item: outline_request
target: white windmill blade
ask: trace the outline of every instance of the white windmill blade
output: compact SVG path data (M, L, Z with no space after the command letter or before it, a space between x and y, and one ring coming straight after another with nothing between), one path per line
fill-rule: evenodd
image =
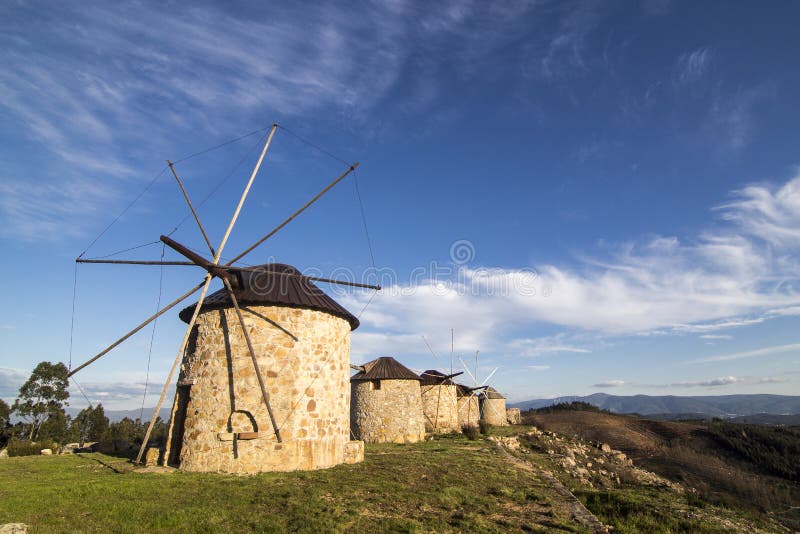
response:
M485 378L481 384L482 385L486 385L488 381L489 381L499 368L500 367L495 367L491 373Z
M441 360L440 359L434 351L424 335L421 336L425 344L429 350L431 354L436 360L439 365L443 365Z
M462 366L468 375L472 378L473 382L477 385L478 384L478 380L477 379L472 373L469 369L468 367L461 357L459 357L459 361L461 362Z

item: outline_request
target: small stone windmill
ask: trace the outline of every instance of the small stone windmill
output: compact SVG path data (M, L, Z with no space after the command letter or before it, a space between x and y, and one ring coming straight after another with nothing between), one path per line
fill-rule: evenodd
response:
M469 369L463 359L459 358L459 360L467 374L471 377L474 383L473 387L462 386L463 390L463 396L468 398L464 401L470 408L470 413L473 405L477 400L480 416L480 420L495 426L508 426L505 397L494 388L487 383L494 375L499 368L494 368L486 378L479 382L478 377L478 359L479 351L476 351L475 358L474 374ZM475 393L481 391L478 395Z
M306 276L290 265L272 264L243 268L232 265L277 233L359 166L355 163L286 220L224 265L219 261L277 128L277 123L271 129L219 245L214 249L173 163L168 162L211 255L210 260L162 234L161 241L190 261L180 262L75 260L84 263L113 263L198 266L206 273L201 282L98 354L69 373L71 377L199 290L199 301L179 314L188 325L136 460L140 463L153 426L178 366L182 362L173 409L164 461L191 471L248 472L325 468L359 455L360 443L349 443L349 360L350 332L359 326L358 319L319 289L313 282L325 282L380 290L377 286ZM205 297L213 279L221 280L223 289Z

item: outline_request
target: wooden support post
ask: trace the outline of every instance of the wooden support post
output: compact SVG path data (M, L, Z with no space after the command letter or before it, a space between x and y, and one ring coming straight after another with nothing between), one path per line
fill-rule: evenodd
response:
M161 392L159 399L155 408L139 451L134 463L140 464L148 443L153 428L159 412L163 403L175 372L183 356L193 328L198 316L213 277L208 273L202 285L203 289L197 303L180 347Z
M274 431L278 442L283 442L272 409L269 395L260 370L255 352L239 305L233 290L228 279L223 277L223 282L235 309L248 349L266 408Z

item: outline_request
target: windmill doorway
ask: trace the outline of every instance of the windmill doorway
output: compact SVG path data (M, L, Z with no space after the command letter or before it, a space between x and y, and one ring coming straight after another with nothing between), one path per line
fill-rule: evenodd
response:
M190 398L191 385L178 385L177 390L176 408L173 417L172 426L173 430L169 447L169 456L167 464L174 467L179 467L180 463L180 456L183 442L186 414Z

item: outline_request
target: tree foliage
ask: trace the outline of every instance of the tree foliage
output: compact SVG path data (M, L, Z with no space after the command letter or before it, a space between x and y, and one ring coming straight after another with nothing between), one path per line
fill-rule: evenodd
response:
M0 447L5 446L10 436L11 427L9 419L11 410L7 403L0 398Z
M80 411L75 417L72 422L69 435L71 440L81 443L88 441L101 441L109 439L109 420L105 415L102 403L94 407L88 407Z
M22 386L19 391L19 396L12 407L12 411L27 421L29 426L28 439L35 439L43 423L59 410L63 410L69 395L68 388L67 367L62 363L53 363L44 361L38 364L27 381Z

